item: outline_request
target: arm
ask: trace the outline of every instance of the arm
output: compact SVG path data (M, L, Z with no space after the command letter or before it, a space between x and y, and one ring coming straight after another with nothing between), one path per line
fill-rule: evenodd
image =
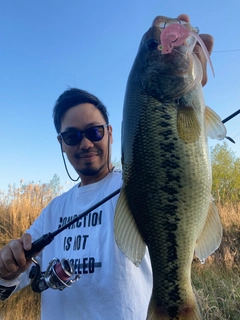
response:
M21 238L17 239L11 241L0 250L0 300L5 300L13 293L27 286L30 282L29 274L30 268L33 263L31 259L26 259L24 250L26 251L30 250L32 246L32 242L42 236L43 228L44 230L43 218L45 209L41 214L35 221L28 231ZM38 259L39 263L41 263L41 253Z
M5 246L0 250L0 300L4 301L15 291L20 289L29 284L30 281L26 272L25 272L30 266L32 262L31 260L26 260L25 255L23 250L31 248L31 235L26 233L20 239L11 241Z
M12 280L18 277L22 273L28 269L32 262L29 258L28 261L25 257L24 250L30 250L32 245L32 238L30 234L26 233L19 239L11 241L0 250L0 278L4 280Z

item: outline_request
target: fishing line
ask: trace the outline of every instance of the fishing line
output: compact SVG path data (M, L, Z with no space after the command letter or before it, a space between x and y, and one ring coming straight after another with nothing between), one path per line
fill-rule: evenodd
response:
M238 134L233 137L233 139L234 139L239 136L240 134L239 132ZM229 139L229 137L225 137L228 138L231 142L234 142L235 144L235 140L231 141L233 140L230 140L232 138Z
M238 133L238 134L233 137L235 138L240 135L240 133Z
M216 50L218 51L213 50L212 53L220 53L229 52L240 51L240 49L231 49L229 50Z

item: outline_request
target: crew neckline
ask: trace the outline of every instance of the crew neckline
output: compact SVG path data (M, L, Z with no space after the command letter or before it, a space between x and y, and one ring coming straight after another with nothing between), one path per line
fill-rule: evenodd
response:
M114 171L110 172L104 177L104 178L99 181L86 185L81 186L77 185L77 189L78 193L81 193L86 191L93 190L98 188L105 183L105 181L111 177L111 175Z

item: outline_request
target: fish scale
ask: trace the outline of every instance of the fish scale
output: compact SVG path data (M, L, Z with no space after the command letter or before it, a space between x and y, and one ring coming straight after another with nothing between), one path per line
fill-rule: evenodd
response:
M154 24L143 37L138 53L129 76L126 90L123 114L122 133L122 149L123 185L117 205L115 217L115 235L117 244L124 254L138 266L144 254L147 244L150 256L153 274L153 290L148 312L147 320L198 320L202 319L197 304L191 285L191 265L195 249L202 260L216 249L220 243L221 237L221 227L217 212L211 201L211 172L207 141L206 107L203 96L200 82L195 79L200 64L193 54L186 53L187 48L180 47L178 51L174 51L168 56L162 54L153 44L159 41L161 31ZM220 230L215 239L211 239L213 225ZM206 236L210 232L210 245ZM208 111L211 115L215 116L214 111Z
M188 238L182 240L184 249L178 252L177 236L180 220L182 226L186 225L189 226L189 219L193 216L189 211L189 207L192 206L194 192L193 188L197 187L199 193L204 192L204 185L208 186L208 195L210 192L210 176L206 173L207 163L204 169L203 158L197 159L199 152L189 151L190 153L195 154L194 162L199 165L193 168L189 164L189 160L188 152L183 156L183 151L187 146L180 142L177 136L176 123L177 108L158 104L158 112L152 112L150 108L141 106L143 109L149 111L141 117L143 123L140 121L136 128L131 124L130 129L129 136L135 134L132 157L135 161L130 162L130 166L127 171L130 178L129 182L126 186L126 191L129 207L133 214L144 240L149 248L150 256L159 257L152 262L153 273L159 279L158 283L154 283L153 296L164 306L168 300L175 306L169 307L169 314L175 316L179 310L178 309L179 303L182 299L180 294L181 286L181 282L186 283L182 275L179 279L179 269L185 266L179 266L179 262L178 255L186 262L186 269L187 271L192 260L194 250L192 237L197 233L194 229L194 222L191 223L193 230L192 235L188 233ZM206 182L197 186L193 177L192 170L196 171L203 179ZM151 188L145 189L145 181L152 177L156 183L151 183ZM182 214L182 212L186 212L185 218L186 222L179 218ZM158 118L164 118L164 126L159 122ZM187 179L193 182L184 188ZM209 205L209 200L206 196L205 203L205 207ZM133 183L139 186L136 194ZM152 128L146 135L144 128ZM187 282L188 280L190 291L190 275L188 274ZM139 154L139 149L134 146L141 146L141 154ZM201 207L204 206L204 198L201 202ZM159 243L164 244L164 246L159 248ZM170 107L174 113L170 114ZM181 206L180 199L184 199ZM198 141L196 148L199 151ZM128 162L124 162L126 168ZM152 213L154 208L156 214ZM202 209L199 215L202 216ZM190 167L190 171L185 169ZM166 109L168 113L166 118ZM191 149L195 147L192 145Z

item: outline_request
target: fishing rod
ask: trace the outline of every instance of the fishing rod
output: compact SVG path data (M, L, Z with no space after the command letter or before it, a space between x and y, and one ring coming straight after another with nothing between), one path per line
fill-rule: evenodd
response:
M238 110L223 120L222 119L222 123L225 123L240 113L240 109ZM227 139L233 143L235 143L235 141L230 137L226 136Z
M222 119L222 123L224 123L228 121L240 113L240 109L238 110L223 120Z
M55 258L50 261L46 271L42 272L40 266L38 262L35 258L35 254L41 251L42 249L53 241L54 237L72 225L80 219L84 217L92 211L115 196L120 193L121 187L85 211L69 222L65 225L53 232L50 232L44 235L32 243L32 248L29 250L24 250L25 256L27 259L31 259L35 265L31 269L28 277L32 280L31 285L33 291L39 293L49 288L54 289L62 290L70 286L80 278L79 274L75 275L74 265L68 260L63 258L61 261L59 259Z
M32 243L32 247L29 251L24 250L25 254L25 257L28 259L32 258L35 254L41 251L45 246L49 244L53 241L54 237L69 227L80 219L84 217L92 211L109 200L115 196L119 193L120 193L121 188L120 188L115 191L85 211L72 220L62 227L53 232L50 232L44 235Z

